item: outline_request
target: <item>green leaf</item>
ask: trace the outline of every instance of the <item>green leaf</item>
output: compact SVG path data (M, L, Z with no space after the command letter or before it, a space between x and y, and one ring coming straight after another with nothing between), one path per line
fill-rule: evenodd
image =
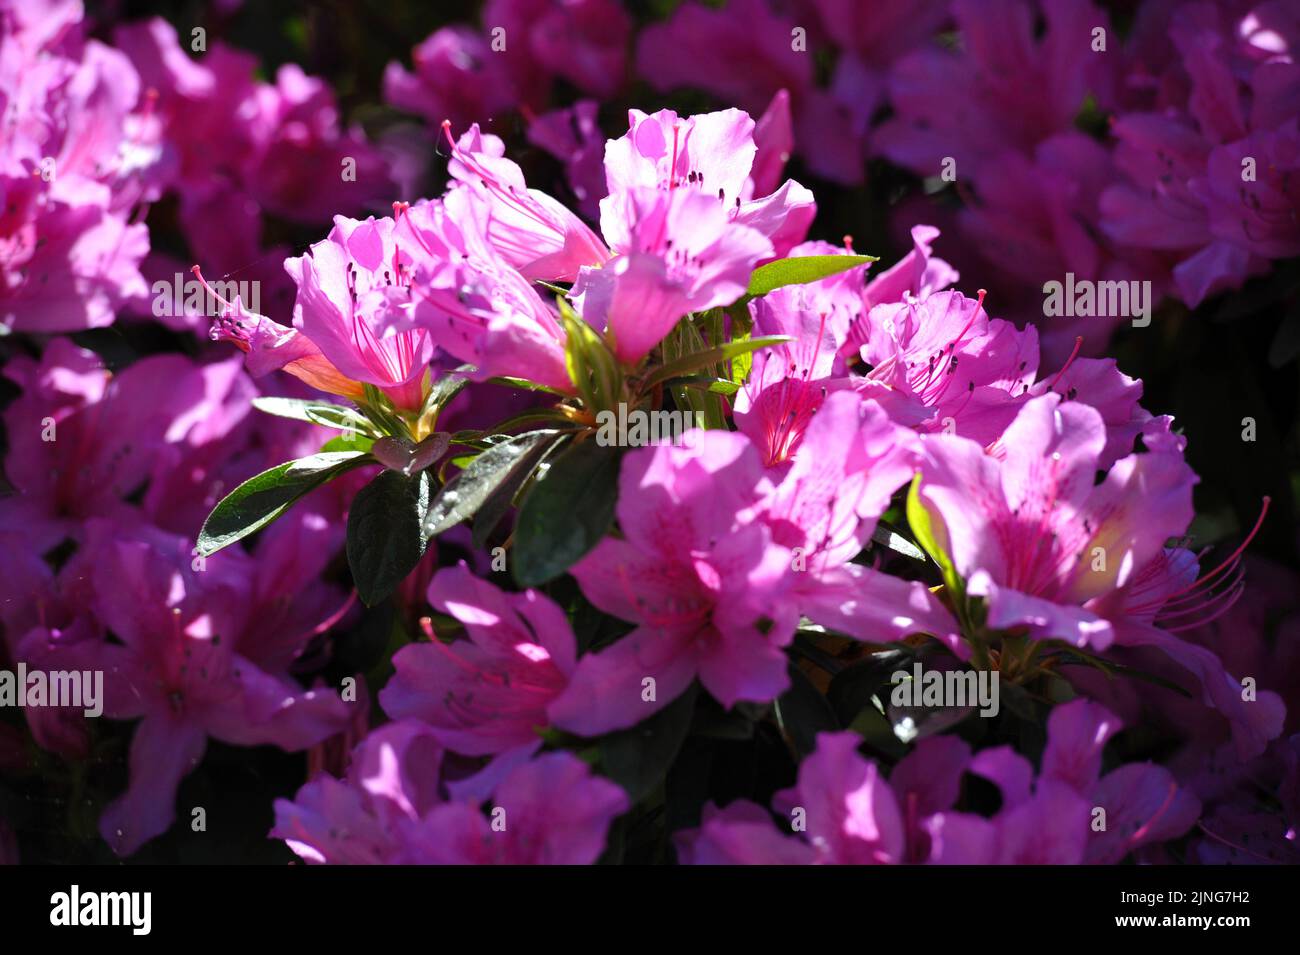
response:
M815 749L817 733L837 731L841 728L834 711L827 699L798 667L792 664L788 668L792 686L776 700L775 712L779 725L799 753L806 756Z
M371 437L354 432L347 433L333 437L321 447L320 452L343 452L354 451L369 452L373 446L375 439Z
M505 434L524 424L544 424L551 427L575 430L579 430L586 427L555 408L540 408L521 413L505 420L483 433L487 435Z
M680 386L694 390L729 396L736 393L742 387L737 382L705 375L700 375L674 379L665 383L669 387Z
M642 387L645 391L656 385L672 379L686 376L702 367L733 359L738 356L793 340L790 336L767 336L736 341L684 355L657 368L643 381Z
M208 556L270 524L306 493L353 468L374 462L364 451L336 451L319 453L279 465L249 479L237 487L218 504L208 516L198 536L197 547L201 555Z
M540 459L540 454L561 432L554 430L540 430L512 437L488 448L467 463L464 470L443 487L429 507L424 523L424 534L429 537L438 535L473 515L498 487L522 470L521 482Z
M538 586L559 576L595 546L606 533L613 521L618 489L619 450L588 440L573 445L560 455L535 482L522 501L516 523L512 564L516 582L525 587Z
M324 426L376 436L380 433L371 422L356 410L340 405L323 401L261 396L253 399L252 404L259 410L272 415L309 422Z
M468 374L474 371L473 365L463 365L433 382L429 393L421 410L423 412L435 407L440 408L457 395L469 382Z
M555 388L521 378L506 376L497 376L487 379L488 383L534 392L543 392L562 397L569 397L566 393Z
M410 437L410 430L387 396L373 384L363 383L364 398L357 403L363 408L366 415L378 428L380 433L392 436Z
M564 297L558 297L557 302L566 337L565 355L567 372L589 410L613 409L622 390L622 383L616 360L600 335L575 312Z
M929 511L921 501L919 495L921 476L918 472L909 488L906 506L907 519L917 544L925 551L941 570L945 584L956 596L963 593L962 583L948 554L933 524Z
M900 759L907 754L908 748L897 736L888 718L871 705L862 709L850 725L849 729L861 736L873 750L895 760Z
M1092 654L1062 640L1053 639L1045 642L1054 648L1059 648L1060 652L1053 655L1057 664L1089 666L1102 672L1110 679L1120 675L1142 680L1175 692L1186 698L1193 698L1193 694L1179 683L1145 670Z
M865 708L877 712L873 699L890 680L893 672L909 664L912 658L911 652L906 650L880 652L847 667L834 676L828 688L827 700L842 725L850 726Z
M693 684L683 694L637 726L603 737L599 743L600 762L605 774L627 791L632 803L638 802L653 792L665 777L690 729L698 688L698 684Z
M366 606L373 606L387 597L415 567L424 553L427 539L421 532L422 516L428 505L430 480L426 471L408 477L396 471L385 470L358 492L349 509L347 532L347 557L359 597Z
M876 256L852 255L820 255L780 259L765 264L755 269L751 276L747 292L750 297L758 297L785 286L811 283L835 274L878 260Z
M555 449L562 445L565 439L563 435L550 442L541 442L527 452L516 467L512 468L508 476L498 484L478 508L473 518L472 533L472 542L475 548L486 549L488 539L512 506L517 495L537 469Z

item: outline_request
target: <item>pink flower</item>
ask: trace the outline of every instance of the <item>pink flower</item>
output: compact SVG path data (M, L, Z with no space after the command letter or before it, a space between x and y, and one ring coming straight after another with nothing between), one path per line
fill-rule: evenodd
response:
M483 10L482 21L489 32L499 29L509 38L505 46L493 55L502 57L519 95L530 101L536 98L539 77L544 92L546 79L553 75L565 79L586 94L607 99L618 92L624 82L626 51L632 28L630 15L614 0L491 0Z
M1038 339L1033 327L1020 330L1007 321L989 318L983 307L983 293L974 301L957 292L947 291L902 303L877 305L869 312L861 358L872 368L856 386L866 395L877 399L898 419L926 432L939 431L967 436L985 444L995 441L1015 416L1038 369Z
M398 408L409 411L421 408L427 389L428 366L433 356L433 343L427 330L410 328L409 306L412 300L410 262L402 259L395 241L393 220L369 218L363 222L338 216L327 240L313 244L309 254L286 260L285 267L298 286L298 297L294 310L294 326L344 378L378 387ZM299 345L296 339L287 347L297 362ZM286 347L283 338L272 347Z
M1101 753L1106 742L1120 727L1119 721L1103 707L1081 699L1056 707L1047 721L1048 743L1036 781L1031 764L1006 745L982 751L971 760L967 771L991 780L1001 791L1003 806L995 820L997 835L989 862L997 864L1114 864L1145 843L1164 842L1182 835L1200 816L1200 801L1179 786L1166 768L1130 762L1101 777ZM1090 824L1104 818L1104 829Z
M818 734L816 750L800 764L797 785L774 796L773 806L788 836L772 825L772 816L751 802L739 801L720 811L707 806L701 828L675 834L680 861L690 864L1051 864L1116 864L1140 846L1178 838L1197 820L1201 804L1162 767L1130 762L1103 776L1100 772L1103 745L1120 727L1117 718L1095 703L1079 700L1054 708L1048 721L1048 742L1037 777L1030 762L1005 745L972 754L966 743L949 735L924 739L895 766L887 782L876 765L858 754L861 737L851 732ZM1002 808L991 818L957 810L964 772L988 779L1001 790ZM1092 828L1096 809L1105 810L1105 828Z
M927 435L919 497L934 519L939 543L950 556L970 595L986 598L990 629L1026 626L1033 637L1058 637L1078 646L1105 650L1115 639L1115 626L1093 602L1130 582L1140 567L1161 552L1165 539L1182 534L1192 516L1191 489L1196 479L1175 447L1127 456L1113 465L1100 485L1093 480L1107 439L1105 424L1096 409L1051 394L1027 401L1000 440L1006 458L999 463L976 442L950 435Z
M529 280L572 281L583 266L600 266L611 256L599 238L569 210L547 194L528 188L518 165L504 157L504 143L496 136L482 136L476 123L457 141L453 140L448 123L442 125L454 156L448 167L463 195L484 208L476 218L485 223L486 237L501 258Z
M593 775L585 762L566 752L545 753L514 769L493 789L490 821L473 802L449 802L435 807L414 825L407 827L404 860L424 864L489 865L588 865L596 862L604 848L610 823L629 808L627 794L612 782Z
M608 193L603 163L605 139L597 123L598 103L592 100L580 100L571 107L546 113L530 120L527 132L528 142L545 150L564 164L566 182L576 198L578 211L590 221L599 219L599 202Z
M384 100L399 108L421 115L433 126L449 119L457 127L476 122L487 122L506 112L513 104L515 95L500 58L490 50L489 41L472 28L456 25L438 29L412 50L414 72L406 70L400 63L390 62L383 75Z
M960 652L957 627L949 612L922 583L888 575L851 561L864 549L894 492L911 478L918 462L919 442L911 431L891 421L878 404L844 391L831 394L814 415L792 464L775 467L772 475L783 475L761 506L762 519L771 530L775 543L791 551L793 575L784 599L801 615L845 635L876 642L888 642L926 631Z
M171 825L179 782L201 761L209 737L241 746L273 744L287 750L302 749L329 736L347 724L347 708L334 691L304 691L280 670L266 670L253 661L264 650L256 639L257 604L250 598L257 565L237 550L210 558L202 569L192 567L192 543L138 524L131 532L108 521L93 521L88 530L87 552L93 554L94 612L121 642L86 640L46 648L42 656L47 667L99 670L104 672L104 715L114 720L141 719L133 736L130 759L131 777L127 790L107 807L100 821L100 832L119 855L129 855ZM299 646L314 632L309 627L296 630Z
M129 220L137 202L156 198L165 164L154 130L146 120L151 101L141 94L140 78L122 53L83 37L79 4L50 9L44 19L6 8L4 33L0 38L0 100L6 104L6 132L0 167L0 324L10 331L67 332L110 325L120 308L148 294L139 266L149 250L148 229Z
M359 401L365 394L361 383L346 376L328 360L313 340L297 329L281 325L264 316L248 311L237 295L233 303L219 296L208 286L210 296L217 298L221 311L209 330L211 340L230 342L246 354L245 366L252 377L261 377L273 371L282 370L320 391ZM200 282L204 282L199 267L192 269Z
M1246 699L1242 682L1228 672L1217 653L1181 635L1221 618L1239 599L1245 587L1239 558L1263 519L1262 513L1252 535L1225 560L1203 575L1199 571L1197 556L1184 548L1163 549L1140 567L1124 588L1102 600L1103 611L1114 623L1116 645L1126 647L1149 647L1160 652L1199 683L1202 703L1215 709L1227 720L1239 758L1253 758L1282 733L1287 709L1279 695L1260 689L1253 699Z
M803 811L806 837L817 852L818 861L834 864L885 864L901 862L905 847L902 815L893 792L874 764L862 759L856 751L861 739L856 733L818 734L817 751L801 763L797 787L776 794L773 801L783 815L792 816L797 808Z
M666 22L651 24L641 31L637 40L637 72L659 92L685 87L706 90L722 101L735 103L757 113L782 88L796 97L812 84L812 63L809 54L795 50L791 42L793 22L775 14L764 0L733 0L722 10L694 2L681 3Z
M757 197L751 175L757 154L754 120L738 109L682 117L668 109L648 115L638 110L629 110L629 132L606 146L605 165L610 196L601 202L601 227L608 243L618 253L628 245L630 227L636 222L633 208L618 200L620 193L631 192L640 187L654 187L664 191L692 190L715 198L730 221L756 229L773 243L773 256L782 257L802 240L816 212L812 192L790 179L769 195ZM685 237L673 234L675 242Z
M754 229L731 222L718 200L695 190L642 187L619 192L601 201L603 228L617 255L601 268L583 269L573 289L573 299L584 319L606 333L616 357L632 365L646 356L686 313L732 303L744 293L754 266L771 255L772 244Z
M272 837L282 839L307 862L345 864L593 864L603 851L609 823L628 808L626 794L615 784L592 775L584 762L565 752L548 753L506 768L496 780L473 777L458 784L448 779L447 762L432 731L416 720L403 720L373 731L355 750L346 781L323 774L304 785L294 801L278 800ZM490 797L492 819L485 817L479 803Z
M391 185L383 157L365 138L359 127L341 130L333 91L324 80L308 76L295 64L286 64L277 71L275 85L259 84L254 99L259 116L250 124L266 133L255 158L242 173L249 192L265 210L292 221L311 224L327 221L337 211L358 209L390 193Z
M574 391L565 362L565 336L558 314L520 273L503 260L487 236L486 210L471 199L466 189L452 189L443 200L398 206L397 238L403 254L413 263L412 288L414 307L410 319L444 351L475 366L480 378L502 375L524 378L567 393Z
M417 718L430 725L430 733L447 749L469 755L492 755L519 746L540 746L539 730L549 725L548 707L563 691L575 666L576 645L568 620L559 607L540 593L507 594L473 576L464 564L438 572L429 587L429 602L438 610L452 615L463 624L469 639L446 644L434 634L429 641L406 646L393 657L395 675L379 696L385 711L394 719Z
M444 753L428 727L415 720L402 720L379 728L365 737L353 752L346 779L341 780L323 772L303 785L293 801L281 799L275 802L275 825L269 836L284 840L290 849L308 863L355 864L381 864L399 861L402 851L402 824L416 820L443 800L440 778Z
M889 97L896 115L876 129L874 150L923 177L938 175L945 156L954 158L958 176L980 180L989 164L1006 151L1028 153L1047 137L1070 129L1089 92L1105 97L1109 86L1107 58L1093 52L1089 44L1093 28L1107 25L1105 16L1086 0L972 2L960 0L952 5L962 43L955 48L924 48L895 63L889 76ZM1036 16L1045 18L1045 29L1036 33Z
M791 552L776 543L766 525L754 519L754 509L770 487L755 450L743 435L705 430L688 447L660 446L631 452L623 458L617 511L622 537L608 537L571 570L589 600L601 610L639 626L609 647L580 658L568 686L548 710L555 725L589 737L637 724L679 696L696 677L727 708L739 700L768 701L780 694L788 684L783 646L792 638L796 619L778 600L790 583Z
M42 554L68 537L79 538L85 522L93 517L110 517L126 511L125 500L147 482L169 446L204 443L203 430L224 419L223 406L252 396L246 379L232 387L231 364L196 365L179 355L157 355L144 358L111 375L97 356L62 339L54 339L38 362L18 356L4 370L25 392L4 411L10 444L4 468L17 493L0 501L0 527L22 530L31 548Z
M829 380L838 368L837 349L849 319L829 294L817 294L826 286L824 282L811 286L788 286L774 291L750 303L754 336L787 335L794 340L761 350L754 354L748 376L735 398L734 415L738 429L749 436L758 447L767 467L783 464L795 454L814 414L824 401L829 388L844 384Z

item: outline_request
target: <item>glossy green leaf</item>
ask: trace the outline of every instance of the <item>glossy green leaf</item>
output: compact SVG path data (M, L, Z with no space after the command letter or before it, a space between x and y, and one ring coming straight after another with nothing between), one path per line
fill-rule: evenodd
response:
M387 597L415 567L424 553L427 539L421 531L422 519L429 502L430 477L426 471L407 476L397 471L384 470L358 493L349 507L347 533L347 557L358 595L367 606L373 606Z
M374 462L364 451L336 451L319 453L279 465L249 479L237 487L216 506L206 520L198 536L197 547L201 555L210 555L270 524L306 493L353 468Z
M877 261L879 257L859 255L819 255L779 259L760 266L751 274L747 295L757 297L786 286L810 283L868 263Z
M512 563L515 579L522 586L538 586L559 576L594 547L613 523L618 485L619 449L600 445L593 439L570 446L539 476L522 501L516 523Z

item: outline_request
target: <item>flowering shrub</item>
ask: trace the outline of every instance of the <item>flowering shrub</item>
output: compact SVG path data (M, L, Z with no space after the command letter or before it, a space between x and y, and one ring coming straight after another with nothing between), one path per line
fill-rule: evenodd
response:
M232 38L253 11L222 3L201 23L87 18L79 5L0 0L4 494L0 507L0 860L240 858L336 863L948 863L1297 862L1300 660L1294 522L1295 384L1299 20L1285 3L1152 3L1118 14L1081 0L856 4L836 0L684 2L650 20L610 0L489 0L475 22L441 23L409 52L326 79L287 62L271 74Z

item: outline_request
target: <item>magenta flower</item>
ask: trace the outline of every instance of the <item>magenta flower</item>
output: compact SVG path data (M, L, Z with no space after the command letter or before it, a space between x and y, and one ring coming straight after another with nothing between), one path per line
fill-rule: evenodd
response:
M1034 637L1058 637L1076 645L1104 649L1115 640L1114 625L1090 603L1129 583L1138 569L1160 552L1166 539L1183 533L1192 516L1191 489L1196 480L1176 449L1130 455L1116 462L1100 485L1093 480L1107 437L1102 417L1095 409L1051 394L1027 402L999 441L1007 453L1001 464L987 455L978 443L957 436L933 435L926 438L920 497L936 522L939 540L971 594L988 601L988 626L995 629L1026 626Z
M383 156L365 138L359 127L341 130L333 91L324 80L306 75L297 65L287 64L277 71L275 85L259 84L254 100L259 116L249 124L264 133L255 158L242 173L249 193L264 209L291 221L312 224L328 221L337 211L357 209L390 193L391 185Z
M794 50L791 41L793 22L774 13L766 0L733 0L722 10L696 2L682 3L665 22L648 25L637 37L636 71L660 93L679 88L703 89L724 102L732 102L757 114L783 88L796 98L813 83L813 65L807 53Z
M256 378L277 370L283 370L311 387L327 393L358 400L364 396L364 389L361 383L346 376L328 360L315 343L298 329L281 325L264 316L248 311L237 295L233 303L221 297L205 282L198 266L193 266L193 273L218 302L221 310L209 329L211 340L231 342L245 354L245 366L249 374Z
M431 864L483 865L586 865L595 863L604 849L608 829L613 820L629 808L627 795L617 784L593 775L585 762L566 752L545 753L511 771L495 788L490 799L490 819L471 801L448 802L433 808L416 824L406 828L403 861Z
M841 352L848 356L858 355L872 333L867 317L874 305L904 303L913 298L921 300L955 283L960 276L949 263L932 255L931 244L940 234L936 227L918 224L911 229L912 248L893 266L868 281L862 292L859 306L851 311L852 318L850 327L841 345Z
M778 600L791 582L791 554L755 516L755 508L770 487L755 449L743 435L706 430L687 447L661 446L634 451L623 458L617 512L622 538L608 537L571 570L589 600L602 610L639 626L609 647L581 658L566 689L548 710L555 725L589 737L637 724L679 696L696 677L727 708L740 700L769 701L789 685L783 647L792 638L796 618Z
M174 191L178 200L178 220L192 256L217 274L238 270L240 279L261 282L263 309L289 295L292 288L278 263L288 251L283 247L263 248L263 212L269 212L294 222L323 225L333 214L356 212L393 187L382 155L354 128L343 128L332 90L322 80L307 76L294 64L280 68L274 85L258 82L256 58L214 41L197 61L181 46L174 28L159 17L115 29L115 42L129 57L147 88L144 133L152 130L162 152L157 185Z
M281 799L275 802L275 825L269 836L284 840L290 849L307 863L356 864L379 864L399 861L403 849L402 824L415 821L445 798L441 791L442 749L427 726L415 720L401 720L372 731L354 750L345 781L323 772L304 784L293 801Z
M603 163L605 139L597 123L598 103L593 100L580 100L571 107L552 111L536 117L530 121L527 132L528 142L545 150L564 164L566 181L577 201L576 209L589 220L596 221L599 217L599 202L608 193Z
M1228 721L1236 751L1241 759L1254 757L1283 732L1286 708L1278 694L1263 689L1248 700L1241 681L1228 672L1218 654L1181 635L1204 626L1226 614L1243 594L1244 584L1240 558L1254 531L1240 547L1210 571L1200 575L1197 556L1186 549L1163 549L1139 568L1125 587L1104 600L1105 611L1114 624L1116 645L1128 647L1149 647L1159 651L1200 684L1202 703L1217 710Z
M626 51L632 28L631 16L614 0L565 0L559 4L551 0L489 0L482 13L483 23L489 32L499 29L509 38L504 48L492 55L501 57L520 97L530 103L551 76L563 78L588 95L607 99L618 92L624 82Z
M298 286L298 297L294 310L294 325L344 378L378 387L402 410L419 410L428 388L428 367L435 349L428 331L410 327L411 265L398 251L392 218L355 220L336 215L334 228L325 241L313 244L309 254L286 260L285 268ZM293 342L288 350L296 356L302 345ZM274 345L285 346L283 339Z
M957 626L949 612L923 584L888 575L851 561L863 550L893 493L913 476L919 459L919 441L910 430L891 421L879 405L850 392L833 393L812 419L793 463L773 470L784 475L762 504L762 519L771 530L775 543L790 550L793 575L784 599L803 616L845 635L877 642L887 642L925 631L961 653Z
M475 219L485 223L485 235L500 257L528 280L573 281L583 266L599 266L609 259L610 253L588 226L552 197L527 187L521 169L513 162L504 158L504 144L497 136L482 136L476 123L457 141L452 138L448 122L442 125L454 156L448 168L466 197L485 208Z
M815 850L800 840L783 834L773 825L771 813L756 804L742 799L730 803L722 810L711 803L704 806L700 828L675 832L674 841L678 863L685 865L811 865L816 857Z
M1297 160L1297 135L1294 105L1294 67L1287 52L1298 41L1293 19L1264 9L1205 11L1193 6L1155 12L1130 41L1135 90L1156 96L1131 97L1138 109L1119 116L1113 126L1118 141L1114 161L1125 176L1101 195L1101 225L1107 235L1137 248L1154 250L1172 269L1173 286L1189 307L1266 270L1269 259L1294 255L1299 248L1295 201L1285 183Z
M743 295L754 266L771 255L772 245L759 231L730 221L717 200L696 190L641 187L616 193L601 201L603 228L617 255L601 268L583 269L573 289L573 300L585 320L605 332L616 357L629 364L640 361L689 312L730 304Z
M736 109L684 117L665 109L649 115L637 110L629 110L629 133L607 145L604 159L610 196L601 202L601 227L607 241L616 252L625 251L637 210L618 200L620 193L635 191L639 187L654 187L664 191L693 190L716 199L730 221L756 229L771 241L774 255L781 258L802 241L816 212L812 192L790 179L769 195L757 196L751 176L757 154L755 124L748 114ZM669 237L679 242L685 237L676 235Z
M766 466L773 467L786 462L795 454L811 421L831 387L844 386L845 381L831 382L832 374L844 371L836 359L840 339L849 319L822 282L812 286L789 286L774 291L750 303L754 334L764 336L787 335L793 340L756 352L748 376L735 398L734 415L738 428L755 442Z
M480 378L502 375L524 378L566 393L574 391L565 362L565 335L557 312L542 299L529 281L502 259L488 238L483 208L476 205L466 189L452 189L443 200L398 206L397 238L403 254L412 262L413 321L445 352L476 366Z
M22 530L31 549L43 554L66 538L80 538L85 522L93 517L111 517L126 510L125 500L145 484L171 445L204 443L203 430L224 419L223 404L231 399L233 365L196 365L177 354L145 357L112 376L97 355L55 338L37 363L20 355L6 366L5 374L25 392L7 408L4 415L10 444L4 468L17 493L0 501L0 527Z
M1188 184L1207 205L1210 233L1244 249L1252 255L1272 259L1282 259L1300 255L1300 208L1289 184L1300 169L1300 122L1294 117L1274 130L1260 130L1238 141L1216 147L1209 153L1205 177ZM1250 161L1254 162L1258 175L1251 181L1242 182L1243 167Z
M436 31L412 50L413 73L395 61L388 64L383 75L384 99L390 104L421 116L434 128L447 119L458 129L471 123L486 122L506 113L516 102L516 93L500 56L490 49L490 40L471 28L463 26L445 26Z
M3 199L0 239L0 324L13 331L68 332L112 324L116 311L147 293L139 265L149 250L148 229L130 219L137 202L156 199L167 164L149 115L152 103L131 63L121 53L84 36L80 4L51 7L42 18L6 6L4 34L0 37L0 100L6 104L6 134L0 161L0 195Z
M306 862L354 864L592 864L603 850L609 823L628 808L626 794L615 784L592 775L584 762L565 752L547 753L511 767L498 779L483 783L467 779L468 791L448 780L444 755L429 727L414 720L403 720L374 731L357 747L346 781L323 774L304 785L294 801L278 800L272 838L281 838ZM490 797L491 819L484 815L479 803Z
M992 4L959 0L951 6L962 41L956 48L925 48L900 59L891 70L887 91L896 114L875 130L875 151L922 176L938 176L944 157L954 157L958 176L979 180L990 163L996 163L1003 152L1030 153L1036 145L1056 133L1069 130L1090 91L1106 98L1110 83L1108 59L1093 52L1088 41L1095 26L1107 27L1106 18L1086 0L1043 1L999 0ZM1036 30L1036 19L1040 14L1046 23L1041 31Z
M895 766L887 782L876 765L858 754L861 737L851 732L818 734L816 750L800 764L797 785L774 796L773 807L791 835L781 835L768 812L741 800L720 811L707 806L701 828L675 834L680 861L690 864L1114 864L1144 845L1168 841L1184 834L1200 814L1200 802L1159 765L1130 763L1101 776L1101 754L1106 741L1121 727L1117 719L1099 705L1079 699L1052 710L1041 772L1006 745L972 754L966 743L948 735L924 739ZM986 778L1002 791L1003 806L989 818L953 809L961 793L963 772ZM1101 829L1090 824L1103 819Z
M540 593L507 594L473 576L464 564L439 571L428 588L429 601L435 608L462 621L469 639L445 644L434 634L429 641L406 646L392 658L396 673L380 694L381 705L393 719L417 718L429 725L431 734L447 749L468 755L491 755L519 746L541 746L538 731L549 725L548 706L562 693L575 666L576 644L568 620L559 607Z
M131 778L127 790L106 808L99 831L119 855L128 855L172 825L177 787L202 758L209 737L241 746L273 744L290 751L304 748L342 729L348 719L348 708L334 691L304 691L281 670L265 670L254 660L267 649L257 644L256 562L239 552L229 551L196 568L190 542L141 525L129 532L109 521L97 520L88 525L87 552L93 554L93 612L121 642L85 641L46 648L47 666L104 671L104 716L117 720L139 719L131 746ZM304 626L300 620L296 627L298 649L314 632L315 620Z
M867 321L867 337L860 354L871 369L857 385L863 394L879 400L895 418L926 432L940 431L968 436L986 445L1001 435L1018 411L1038 369L1038 339L1032 326L1021 331L1007 321L989 318L983 307L983 293L974 301L957 292L947 291L897 304L880 304L871 309Z
M902 815L893 792L874 764L860 757L856 750L861 739L856 733L819 734L817 751L801 763L797 787L775 794L774 804L783 815L794 816L797 808L805 817L807 839L816 852L818 861L834 864L885 864L901 862L905 847Z
M1006 745L982 751L969 762L968 771L992 781L1001 791L1003 806L994 820L996 835L984 862L998 864L1114 864L1144 844L1168 841L1185 833L1200 814L1199 800L1178 785L1166 768L1130 762L1101 777L1101 755L1105 743L1120 727L1119 721L1105 708L1082 699L1054 708L1048 721L1048 742L1036 780L1032 765Z
M868 63L869 56L850 50L841 51L828 89L814 86L813 52L819 48L812 16L795 18L774 11L766 0L730 0L723 9L693 1L680 4L665 22L648 25L637 38L637 70L658 91L686 88L708 91L721 102L732 103L756 115L779 95L789 96L795 136L802 159L815 174L843 184L860 184L863 178L864 136L873 112L883 104L884 81ZM828 27L838 44L845 38L843 18L828 10L822 16L840 21ZM909 21L928 22L933 17L908 10ZM797 49L797 30L804 30L807 49ZM896 40L884 45L893 54L899 50ZM872 11L873 21L882 11Z

